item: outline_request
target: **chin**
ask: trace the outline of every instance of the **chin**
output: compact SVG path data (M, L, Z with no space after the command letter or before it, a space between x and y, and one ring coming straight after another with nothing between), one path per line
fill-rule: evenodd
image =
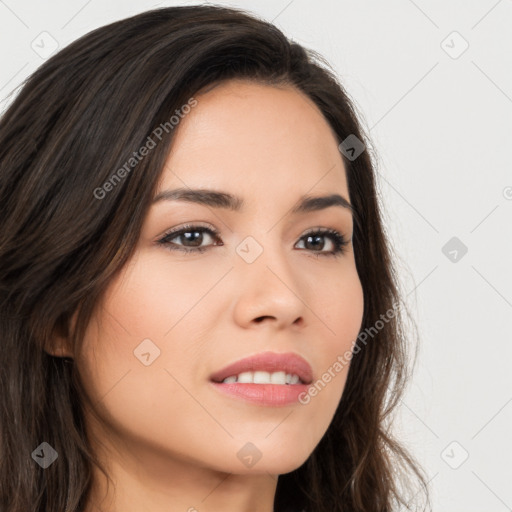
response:
M276 475L289 473L297 469L307 460L313 451L304 452L303 450L297 451L296 448L289 451L285 451L269 447L260 451L256 449L249 443L242 448L241 453L237 457L240 461L237 460L235 464L230 464L230 468L225 468L222 470L230 473L247 475L252 474L272 474ZM251 454L253 458L251 461Z

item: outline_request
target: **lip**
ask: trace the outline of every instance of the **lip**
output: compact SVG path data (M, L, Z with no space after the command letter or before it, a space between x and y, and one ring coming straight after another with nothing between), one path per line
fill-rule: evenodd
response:
M224 395L234 399L246 401L262 406L269 407L275 407L296 404L300 402L300 396L308 392L309 385L303 384L280 385L274 384L233 383L223 383L209 382L212 387Z
M303 358L297 354L291 352L287 353L277 353L269 351L257 354L237 361L221 369L210 376L210 380L220 385L225 378L245 372L252 371L265 371L270 373L278 371L283 371L290 374L297 374L302 383L294 385L248 384L233 383L239 386L258 386L258 388L270 387L274 388L297 387L311 384L313 377L312 369L309 363Z

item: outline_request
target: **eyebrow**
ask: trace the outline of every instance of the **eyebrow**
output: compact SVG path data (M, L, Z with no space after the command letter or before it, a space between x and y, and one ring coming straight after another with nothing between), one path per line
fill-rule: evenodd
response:
M244 205L244 200L240 197L226 192L204 189L179 188L172 190L165 190L161 192L153 199L152 204L162 201L182 201L195 203L215 208L221 208L231 210L237 212L241 212ZM322 210L330 207L335 206L347 209L354 215L354 208L346 198L338 194L332 194L324 196L313 196L303 195L296 204L291 211L292 215L305 213Z

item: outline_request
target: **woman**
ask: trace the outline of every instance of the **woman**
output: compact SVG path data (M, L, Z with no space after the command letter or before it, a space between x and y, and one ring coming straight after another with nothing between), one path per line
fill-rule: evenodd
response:
M170 511L389 511L409 503L398 468L408 469L426 486L421 469L387 430L387 418L399 400L407 372L398 286L381 220L372 165L354 109L343 88L317 55L290 41L273 26L238 10L209 6L156 9L93 31L53 56L30 77L0 121L0 301L2 357L1 496L2 511Z

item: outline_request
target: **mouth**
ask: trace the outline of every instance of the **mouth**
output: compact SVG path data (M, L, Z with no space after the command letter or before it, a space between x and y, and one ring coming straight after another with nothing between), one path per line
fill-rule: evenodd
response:
M267 384L284 385L307 384L297 374L291 373L287 373L284 371L271 372L263 371L248 371L227 377L221 381L212 380L214 381L212 382L229 384L239 382L237 383L250 384Z
M310 384L313 380L311 365L302 357L294 353L286 353L264 352L237 361L212 374L210 377L211 382L220 383L268 384L283 385Z
M264 406L279 406L292 404L298 402L299 396L307 390L313 379L311 365L302 357L293 353L284 354L271 352L265 352L238 361L225 367L212 375L210 381L214 388L224 394L236 399L240 399Z

